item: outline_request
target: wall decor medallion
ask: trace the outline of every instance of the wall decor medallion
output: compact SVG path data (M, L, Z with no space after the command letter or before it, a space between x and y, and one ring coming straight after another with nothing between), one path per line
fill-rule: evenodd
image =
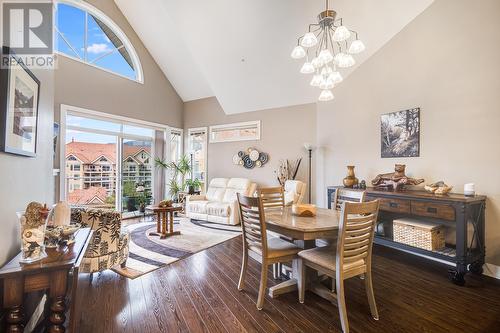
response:
M269 155L266 153L260 152L256 149L252 148L249 148L245 151L240 151L232 157L233 164L242 166L247 169L251 169L255 167L262 167L266 164L269 159Z
M38 104L39 98L40 82L34 75L9 48L4 47L2 57L8 57L10 66L3 68L0 72L0 98L0 150L9 153L33 157L36 156L37 130L38 120Z
M418 157L420 153L420 108L415 108L402 111L394 112L381 115L381 158L406 157Z

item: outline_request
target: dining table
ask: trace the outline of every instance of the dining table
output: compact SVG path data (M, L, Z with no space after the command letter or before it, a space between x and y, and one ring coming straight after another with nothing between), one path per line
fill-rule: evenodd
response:
M265 211L266 230L285 236L290 239L298 246L304 249L308 249L316 247L316 239L328 239L336 243L339 226L340 212L328 209L317 208L315 216L300 216L293 214L291 206L277 209L269 209ZM330 290L320 283L321 277L317 272L307 267L305 276L306 282L306 288L312 292L331 301L335 301ZM274 298L279 295L297 290L297 286L299 273L298 264L298 259L292 260L292 271L291 278L274 286L269 289L269 295Z

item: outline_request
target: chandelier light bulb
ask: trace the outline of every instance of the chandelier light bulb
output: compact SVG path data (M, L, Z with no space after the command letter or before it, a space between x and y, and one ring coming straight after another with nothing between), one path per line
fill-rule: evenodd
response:
M318 43L318 41L314 33L308 32L303 37L301 41L301 45L304 47L308 48L314 46Z
M344 26L341 26L337 27L332 37L334 41L339 42L346 40L350 37L351 34L349 30Z
M334 58L330 51L328 49L324 49L319 53L318 58L325 64L326 64L332 61Z
M328 76L328 79L332 81L335 84L337 84L343 81L343 77L341 75L338 71L336 71L332 73Z
M323 75L325 77L329 76L332 72L333 74L333 70L330 66L326 66L324 67L323 67L321 71L321 75Z
M314 67L318 69L319 68L321 68L324 64L324 63L319 57L315 57L311 62Z
M333 81L328 78L322 80L319 86L319 88L324 90L331 89L335 86L334 85Z
M341 65L339 64L344 61L344 58L346 54L345 54L341 52L335 55L334 60L334 61L337 66Z
M352 54L358 54L364 51L365 50L365 46L364 44L361 40L357 39L358 40L353 41L350 46L349 49L349 53Z
M319 87L322 81L322 76L318 74L317 74L315 75L314 75L310 83L311 86L315 87Z
M315 69L313 65L309 62L305 62L300 71L303 74L310 74L315 72Z
M291 54L291 57L294 59L300 59L306 56L306 52L302 46L298 45L293 50Z
M319 101L329 101L334 99L334 97L333 93L329 90L322 90L322 91L319 97Z

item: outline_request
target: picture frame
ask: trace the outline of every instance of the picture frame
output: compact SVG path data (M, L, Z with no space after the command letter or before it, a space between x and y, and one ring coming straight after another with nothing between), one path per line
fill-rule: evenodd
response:
M410 109L383 114L381 116L380 122L381 154L381 158L392 158L415 157L420 157L420 107Z
M2 49L2 64L6 64L6 58L8 58L8 66L3 66L0 70L0 109L0 151L7 153L30 157L36 157L39 110L40 81L36 77L15 54L10 48L4 46Z

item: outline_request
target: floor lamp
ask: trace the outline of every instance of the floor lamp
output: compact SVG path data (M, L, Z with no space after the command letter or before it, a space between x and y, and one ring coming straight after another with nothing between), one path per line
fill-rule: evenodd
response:
M311 190L312 188L312 152L314 148L310 143L306 143L305 142L304 147L308 152L309 156L308 155L309 160L309 164L308 177L309 181L308 182L308 194L309 202L311 205L312 198L311 200L312 194Z

